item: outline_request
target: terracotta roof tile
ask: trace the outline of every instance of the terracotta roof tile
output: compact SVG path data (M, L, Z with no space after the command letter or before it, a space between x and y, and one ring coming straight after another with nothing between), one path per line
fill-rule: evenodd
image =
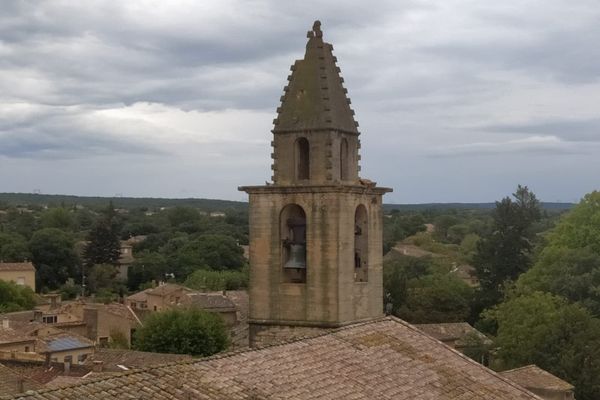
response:
M0 364L0 394L5 395L12 395L31 390L37 390L43 388L42 385L2 364Z
M23 399L121 399L209 399L213 400L258 399L334 399L459 400L485 399L490 400L540 400L535 395L464 356L402 321L389 317L365 323L358 323L315 337L249 351L225 354L201 360L177 363L125 372L111 377L93 380L70 387L41 391L13 397Z
M460 345L460 341L466 338L470 335L474 335L479 338L487 342L491 343L491 340L482 333L474 328L469 324L465 322L461 322L459 323L446 323L424 324L415 324L416 327L431 336L441 341L458 341Z
M90 366L94 365L94 361L102 361L103 365L103 371L124 371L117 365L121 365L130 369L143 368L151 366L173 362L187 361L192 359L191 355L171 354L164 354L138 351L100 348L95 353L86 359L85 364Z
M534 365L530 365L518 368L501 372L500 375L524 387L531 389L541 389L555 391L566 391L573 390L574 386L550 373Z
M0 271L35 271L35 268L31 262L12 263L0 262Z

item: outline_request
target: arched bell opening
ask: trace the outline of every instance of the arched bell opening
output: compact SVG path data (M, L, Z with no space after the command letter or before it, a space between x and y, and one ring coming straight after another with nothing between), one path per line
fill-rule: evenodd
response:
M306 259L307 250L306 241L306 214L300 205L290 204L284 207L280 215L281 261L283 282L292 283L305 283L307 266Z
M310 179L310 150L309 143L307 139L303 137L296 139L295 145L295 149L294 153L295 155L295 170L296 180L306 180Z
M368 235L369 237L368 227L368 216L366 207L362 204L357 207L355 212L354 235L354 278L355 282L368 282L368 246L369 242Z
M340 144L340 158L339 156L340 164L340 180L344 181L348 180L350 175L349 168L349 148L347 139L343 138Z

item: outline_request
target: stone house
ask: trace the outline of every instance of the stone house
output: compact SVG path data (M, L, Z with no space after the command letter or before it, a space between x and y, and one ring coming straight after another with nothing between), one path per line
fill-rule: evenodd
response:
M47 324L36 322L14 322L4 319L2 322L2 327L0 331L0 352L9 353L36 353L42 356L49 362L56 362L63 363L65 362L82 364L85 358L94 352L94 343L85 337L76 334L63 331Z
M51 296L48 304L39 306L34 310L22 312L4 314L0 317L17 322L39 322L63 331L83 336L91 340L96 344L102 346L108 345L113 337L120 337L126 340L130 345L133 333L141 325L141 321L133 311L128 306L117 303L106 304L98 303L92 303L81 300L61 302L60 297Z
M169 283L161 283L156 287L147 289L129 296L126 299L126 304L137 312L141 311L143 313L147 311L161 311L169 309L175 306L184 304L186 295L194 292L193 290L180 285Z
M36 270L31 262L8 263L4 262L0 262L0 280L7 281L11 281L19 285L30 287L34 292L36 288L35 279Z
M479 340L482 344L492 345L492 341L485 335L466 322L461 322L459 323L443 323L421 324L415 324L416 327L431 336L441 341L445 344L462 352L465 348L471 345L473 340L475 339Z
M0 352L30 352L34 351L36 338L23 333L11 326L11 322L9 319L3 318L0 327Z
M574 386L550 373L534 365L528 365L526 366L501 372L500 375L512 381L534 393L544 400L574 400Z

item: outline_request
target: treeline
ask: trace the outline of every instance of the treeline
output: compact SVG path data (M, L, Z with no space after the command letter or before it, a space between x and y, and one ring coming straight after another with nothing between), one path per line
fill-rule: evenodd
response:
M556 213L543 209L534 194L525 187L519 186L514 194L497 202L492 210L456 210L444 213L434 210L406 212L398 211L387 218L384 235L388 247L392 249L396 240L401 240L400 250L408 251L408 255L392 251L384 262L384 282L388 311L414 323L469 321L494 340L494 352L490 367L502 370L533 363L574 384L577 399L588 400L600 398L600 272L600 192L593 192L585 196L580 203L567 212ZM462 266L471 272L474 284L469 284L468 276L461 275ZM427 232L427 223L436 228Z
M113 204L115 208L121 208L130 209L139 208L151 210L159 209L162 207L170 208L175 207L192 207L206 212L223 211L243 211L247 210L247 203L243 202L213 199L199 199L195 198L177 199L160 198L108 197L60 195L21 193L0 193L0 208L9 206L36 207L66 207L81 206L93 209L99 209L106 206L109 202Z
M245 287L247 283L247 264L240 245L248 244L247 211L229 211L212 216L208 211L191 207L176 207L154 211L145 208L118 209L111 203L101 208L88 208L80 206L35 207L0 207L0 261L11 262L32 261L37 271L36 286L40 292L61 291L68 299L80 294L95 295L103 301L110 301L159 281L171 280L183 283L190 277L188 284L208 290ZM128 281L117 279L121 242L133 237L139 238L132 244L136 259L130 269Z

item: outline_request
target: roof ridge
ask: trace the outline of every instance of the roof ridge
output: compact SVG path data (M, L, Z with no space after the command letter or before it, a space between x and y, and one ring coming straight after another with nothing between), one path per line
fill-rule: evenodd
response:
M528 364L523 366L515 368L502 371L499 372L503 373L508 372L512 372L528 368L534 367L544 370L535 364Z
M389 315L369 320L352 323L312 336L295 338L288 341L252 348L246 348L220 353L206 357L194 358L187 360L174 361L161 364L114 373L113 375L88 379L84 382L80 382L58 388L48 388L35 391L41 393L46 393L62 389L66 387L77 387L89 385L97 382L135 374L158 370L164 368L179 365L195 364L201 362L218 359L222 359L235 356L240 354L254 352L302 341L304 340L317 338L353 327L365 325L390 319ZM25 393L11 397L15 399L27 396Z
M499 379L521 391L530 396L532 399L543 400L542 398L531 392L521 386L510 380L504 377L497 372L479 363L467 356L461 353L457 350L445 344L439 340L418 329L418 328L407 322L399 318L394 316L390 316L394 321L402 324L414 331L426 337L431 340L438 342L445 346L446 348L467 361L468 362L477 366L483 369L487 373Z

